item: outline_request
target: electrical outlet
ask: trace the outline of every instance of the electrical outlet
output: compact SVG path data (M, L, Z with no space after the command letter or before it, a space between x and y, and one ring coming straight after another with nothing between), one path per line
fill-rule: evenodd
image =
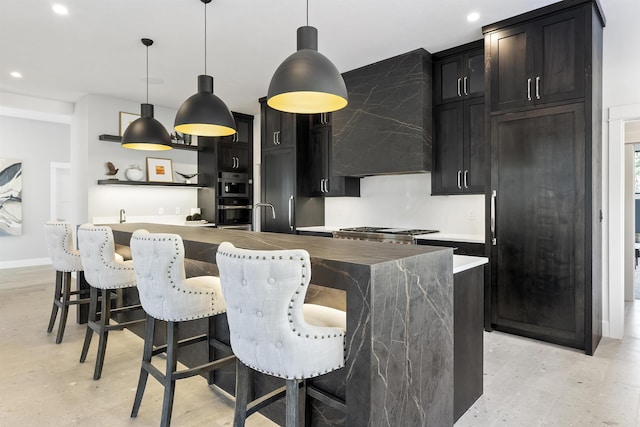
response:
M159 209L158 207L158 213L159 215L163 215L164 213L164 208L160 207Z
M182 212L179 211L181 211L180 207L176 207L175 210L175 214L178 215Z
M476 218L476 214L475 210L470 210L469 212L468 219L471 220L475 220Z

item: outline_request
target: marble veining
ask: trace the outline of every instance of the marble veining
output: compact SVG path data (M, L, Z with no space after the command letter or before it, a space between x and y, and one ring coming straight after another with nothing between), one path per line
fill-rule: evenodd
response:
M183 236L188 269L198 272L216 272L215 256L219 243L229 241L240 247L255 249L282 249L305 248L311 255L311 282L316 285L346 292L347 332L345 343L346 367L313 380L310 384L345 400L348 412L343 414L318 402L312 402L311 425L316 426L397 426L400 419L403 425L420 426L453 426L453 290L452 249L415 245L400 245L293 235L215 229L195 230L186 227L151 224L118 224L112 226L117 244L127 245L132 231L143 227L151 232L173 232ZM277 379L259 374L254 376L254 389L260 394L278 386ZM233 393L233 370L224 370L213 378L214 382L226 391ZM229 342L225 316L217 316L214 334L221 342ZM262 413L281 424L284 419L284 405L279 402Z

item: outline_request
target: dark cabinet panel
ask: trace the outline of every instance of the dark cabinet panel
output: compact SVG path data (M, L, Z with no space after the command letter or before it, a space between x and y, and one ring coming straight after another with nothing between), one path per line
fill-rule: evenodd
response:
M459 101L467 98L484 96L484 51L482 41L478 41L456 48L434 54L434 95L435 105L453 101Z
M485 131L484 98L476 98L459 102L443 104L436 108L434 132L435 141L434 146L434 170L432 174L432 194L483 194L485 186L485 167L486 145Z
M495 32L490 34L491 88L491 106L494 111L574 99L584 97L585 56L584 11L580 8L567 11Z
M309 171L307 175L308 184L307 182L304 188L308 188L308 195L312 197L341 197L343 196L360 197L360 179L353 177L335 176L331 174L332 133L331 120L331 114L327 113L310 116L311 124L309 135L310 156L308 165Z
M498 328L522 331L532 336L580 348L584 347L585 331L585 185L585 125L583 103L498 116L492 119L492 188L498 193L495 203L496 245L492 248L495 262L493 293L495 305L493 321Z
M261 230L265 231L287 233L294 233L295 225L294 221L295 183L296 179L295 174L296 170L294 166L296 161L294 148L288 148L277 150L264 150L262 158L262 177L265 184L262 185L262 201L273 205L275 209L275 220L272 216L270 210L266 209L261 215L262 219Z
M262 149L294 147L296 139L296 118L295 114L287 113L275 110L265 105L263 109L265 117L262 118L264 124L262 144Z
M250 150L246 144L236 143L219 143L218 150L218 163L220 171L225 171L242 172L247 173L251 165L250 162Z

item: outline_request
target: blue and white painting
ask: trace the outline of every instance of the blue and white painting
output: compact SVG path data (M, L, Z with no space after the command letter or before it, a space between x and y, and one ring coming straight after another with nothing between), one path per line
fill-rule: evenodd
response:
M22 234L22 162L14 159L6 159L0 158L0 236L18 236Z

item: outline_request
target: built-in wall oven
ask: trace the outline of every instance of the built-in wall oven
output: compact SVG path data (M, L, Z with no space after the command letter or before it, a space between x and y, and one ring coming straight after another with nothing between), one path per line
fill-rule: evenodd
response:
M220 198L218 201L218 215L217 224L219 227L230 226L238 226L242 225L246 228L250 228L252 219L252 206L248 198Z

